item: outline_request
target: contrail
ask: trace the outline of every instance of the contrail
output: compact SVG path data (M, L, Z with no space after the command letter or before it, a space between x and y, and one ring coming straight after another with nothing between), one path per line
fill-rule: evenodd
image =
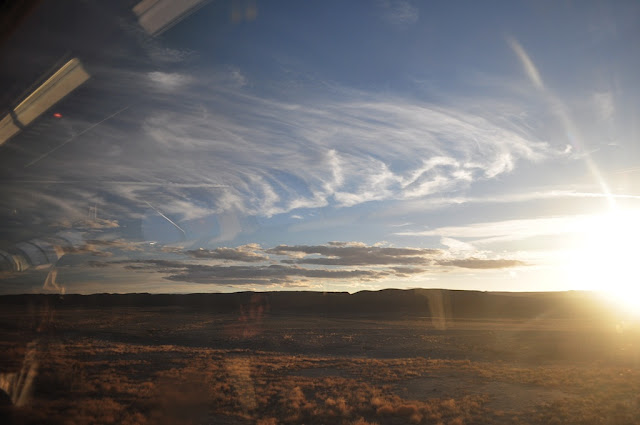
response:
M169 218L160 211L151 205L149 202L145 201L146 204L162 217L165 219L179 230L182 232L186 239L186 233L182 228Z
M76 135L71 137L59 145L30 162L23 167L26 168L38 162L42 159L48 156L63 146L74 140L78 137L82 135L103 123L108 120L116 116L127 109L132 105L128 105L98 122L90 126Z

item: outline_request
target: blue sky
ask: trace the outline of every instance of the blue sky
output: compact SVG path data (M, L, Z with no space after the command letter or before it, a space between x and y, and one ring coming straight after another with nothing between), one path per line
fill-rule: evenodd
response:
M639 5L635 2L378 2L211 2L155 37L144 32L129 9L85 5L86 23L75 25L41 10L18 32L16 46L3 49L16 66L2 76L14 93L34 81L17 82L19 65L48 70L57 52L65 49L84 63L92 79L53 108L65 112L60 120L47 114L4 145L2 184L5 251L22 240L55 238L61 232L73 232L83 240L55 264L2 277L2 292L41 291L44 279L55 270L56 286L71 292L195 292L248 290L355 290L389 287L436 287L489 290L599 289L601 284L586 276L602 276L604 267L618 269L626 282L638 275L625 256L636 244L640 162L638 135ZM47 18L58 31L47 40L26 34Z

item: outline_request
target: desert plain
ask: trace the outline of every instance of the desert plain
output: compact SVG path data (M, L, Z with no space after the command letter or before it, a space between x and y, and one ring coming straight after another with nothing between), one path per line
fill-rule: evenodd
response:
M8 424L340 424L348 425L385 424L640 424L640 327L637 320L589 292L503 293L414 289L348 293L293 292L169 295L130 294L0 296L0 422Z

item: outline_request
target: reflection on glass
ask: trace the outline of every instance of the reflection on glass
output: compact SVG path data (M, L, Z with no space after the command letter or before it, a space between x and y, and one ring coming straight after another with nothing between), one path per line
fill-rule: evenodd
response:
M161 33L177 23L206 3L209 0L143 0L132 9L138 17L140 25L151 35L157 35Z
M75 58L70 60L19 104L11 113L4 117L0 123L0 145L4 143L11 137L17 133L20 127L26 126L89 79L89 75L83 66L79 59Z

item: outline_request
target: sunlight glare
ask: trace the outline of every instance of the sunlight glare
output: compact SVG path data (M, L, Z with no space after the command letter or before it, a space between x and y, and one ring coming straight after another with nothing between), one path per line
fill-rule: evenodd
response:
M588 221L579 245L573 251L567 267L572 286L600 292L608 300L613 302L627 313L640 317L640 275L638 271L638 261L637 247L640 240L640 210L616 210L607 214L599 215Z

